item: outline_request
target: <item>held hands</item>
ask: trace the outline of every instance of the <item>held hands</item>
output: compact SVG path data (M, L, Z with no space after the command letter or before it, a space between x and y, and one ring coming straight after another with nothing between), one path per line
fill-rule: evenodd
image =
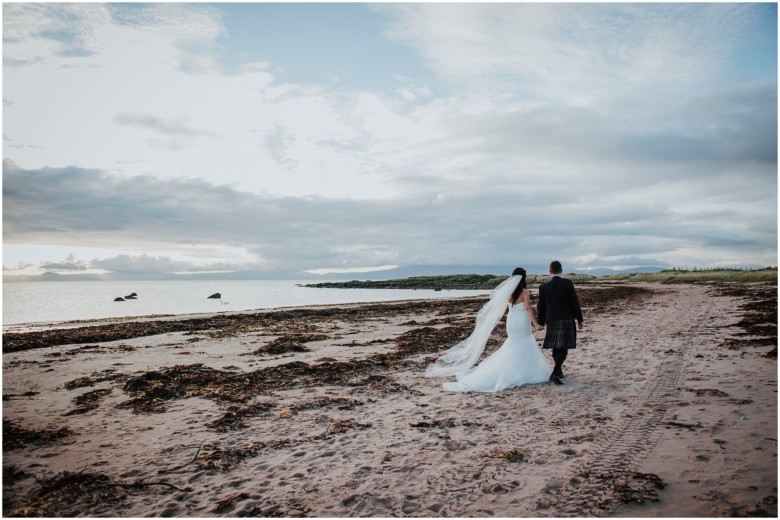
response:
M543 329L543 327L537 323L533 325L536 331L542 331Z

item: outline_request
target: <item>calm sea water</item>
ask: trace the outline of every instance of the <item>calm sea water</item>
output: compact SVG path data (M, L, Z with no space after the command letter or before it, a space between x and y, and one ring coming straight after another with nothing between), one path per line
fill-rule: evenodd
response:
M30 323L163 314L207 313L309 305L442 298L488 294L488 291L455 291L368 289L329 289L296 287L297 281L254 280L250 281L127 281L118 282L98 281L16 282L3 282L3 325ZM131 294L138 293L138 300L114 302L114 298ZM208 299L207 296L219 292L223 300Z

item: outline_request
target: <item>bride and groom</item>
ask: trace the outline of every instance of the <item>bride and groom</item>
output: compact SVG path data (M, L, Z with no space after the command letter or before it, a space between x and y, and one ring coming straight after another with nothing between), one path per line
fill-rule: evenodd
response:
M477 314L475 329L469 337L448 350L426 370L426 376L456 376L456 381L443 384L446 390L464 392L494 392L527 384L540 383L548 380L560 385L564 377L562 366L570 349L576 348L576 338L575 319L579 329L583 328L583 315L573 283L562 277L562 267L560 262L554 260L550 265L550 280L540 285L536 319L530 303L526 271L522 268L516 268L510 277L494 289L489 300ZM491 333L508 307L506 325L508 338L503 345L477 366L473 367L482 353ZM551 349L555 364L553 370L532 335L532 327L540 331L545 324L546 331L542 349Z

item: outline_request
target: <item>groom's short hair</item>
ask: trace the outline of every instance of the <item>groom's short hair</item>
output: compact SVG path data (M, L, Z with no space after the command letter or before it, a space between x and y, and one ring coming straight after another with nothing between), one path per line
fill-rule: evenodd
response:
M555 274L561 274L563 270L561 262L555 260L550 263L550 271Z

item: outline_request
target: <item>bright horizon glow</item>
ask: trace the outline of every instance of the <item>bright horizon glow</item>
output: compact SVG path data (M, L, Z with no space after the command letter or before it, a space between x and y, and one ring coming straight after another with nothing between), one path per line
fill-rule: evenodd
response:
M395 265L383 265L385 266L367 267L341 268L325 268L306 270L304 272L318 275L331 274L364 273L384 271L396 269L401 266Z

